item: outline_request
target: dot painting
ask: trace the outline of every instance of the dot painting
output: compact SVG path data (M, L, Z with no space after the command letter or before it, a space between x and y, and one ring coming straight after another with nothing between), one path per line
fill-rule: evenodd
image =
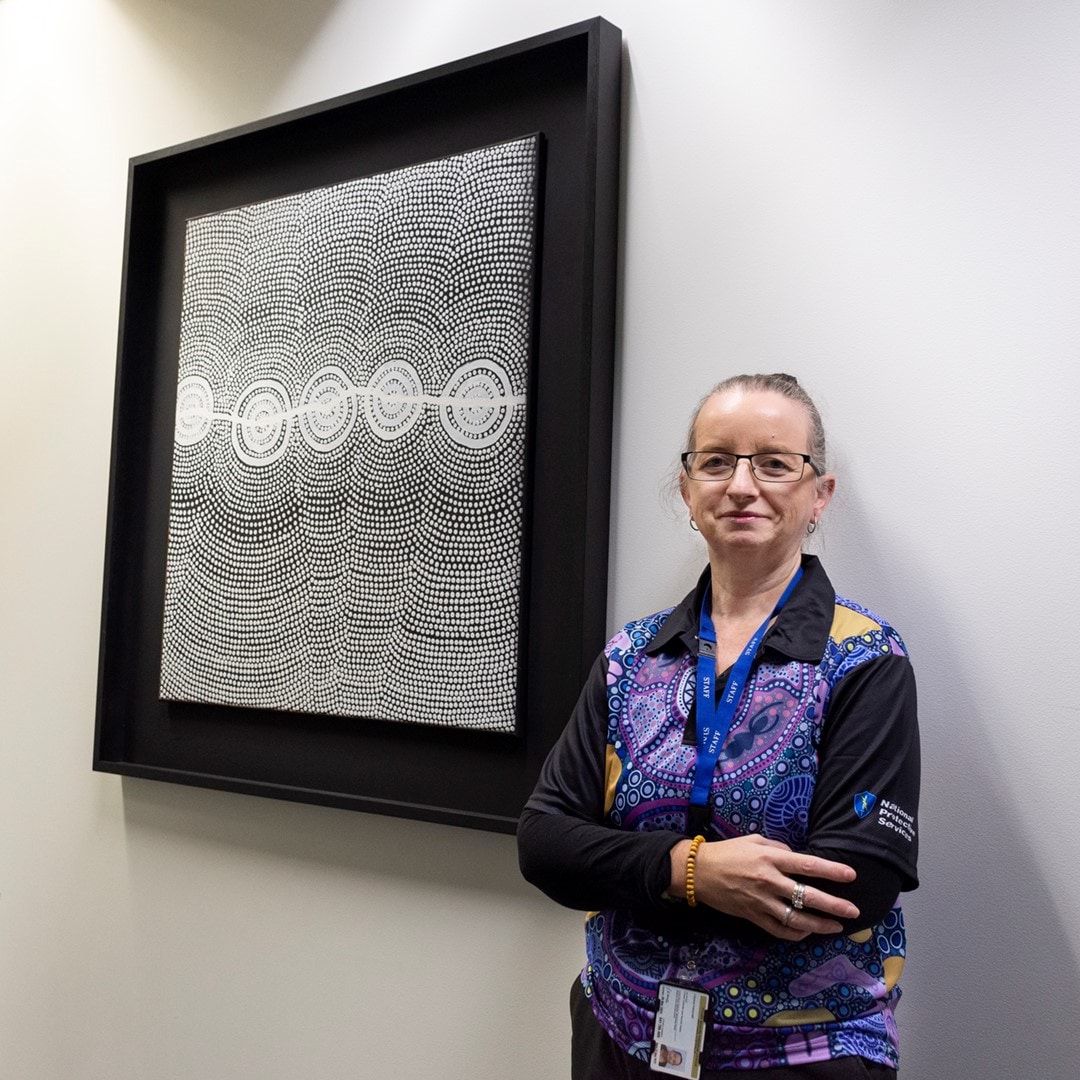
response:
M164 699L501 731L515 730L524 528L527 400L539 158L536 135L400 169L189 220L186 233L160 690Z

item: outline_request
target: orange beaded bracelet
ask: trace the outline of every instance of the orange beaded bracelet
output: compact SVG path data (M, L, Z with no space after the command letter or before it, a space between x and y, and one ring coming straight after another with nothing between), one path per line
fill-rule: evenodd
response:
M695 862L700 845L705 842L705 837L699 834L695 836L691 842L687 857L686 872L686 899L689 906L696 906L697 902L695 891Z

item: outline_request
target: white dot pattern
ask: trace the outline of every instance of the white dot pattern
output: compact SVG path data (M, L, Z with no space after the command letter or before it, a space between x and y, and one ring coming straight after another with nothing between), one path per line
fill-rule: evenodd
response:
M187 225L161 675L162 698L505 731L515 730L524 508L526 415L539 139L532 136L407 168L193 219Z

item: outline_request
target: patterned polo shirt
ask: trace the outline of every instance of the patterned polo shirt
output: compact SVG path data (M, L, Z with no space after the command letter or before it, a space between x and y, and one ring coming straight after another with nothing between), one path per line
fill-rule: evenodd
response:
M895 629L870 611L836 594L817 558L804 556L804 576L761 645L719 759L710 794L710 841L757 833L804 852L812 847L868 855L896 870L903 889L916 888L919 751L914 682L905 647ZM710 992L711 1026L703 1063L708 1069L765 1068L857 1055L897 1068L898 1052L894 1014L906 949L904 918L898 903L878 924L849 935L814 935L795 943L775 938L746 921L671 902L674 918L650 918L630 904L591 913L586 923L587 963L580 977L596 1017L618 1046L644 1061L650 1049L659 982L671 978L692 980ZM548 760L529 808L581 818L624 832L656 835L653 850L666 851L686 830L695 761L695 708L698 616L709 576L707 569L693 592L678 607L629 623L608 643L566 732Z

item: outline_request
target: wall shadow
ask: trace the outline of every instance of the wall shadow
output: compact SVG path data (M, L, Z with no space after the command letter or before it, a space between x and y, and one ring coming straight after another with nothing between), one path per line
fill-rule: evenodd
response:
M374 877L407 889L439 887L462 891L502 894L518 902L533 898L548 903L518 873L515 839L511 836L463 828L154 781L123 777L123 805L129 856L135 856L141 846L173 842L258 855L273 862L319 864L362 877Z
M1040 865L1039 845L1023 829L1034 815L1017 813L1015 776L1011 784L989 732L1039 730L1039 716L1021 717L1023 694L1002 698L1000 715L980 709L971 655L960 650L962 638L949 632L954 616L913 564L904 579L904 608L921 613L925 639L933 640L934 656L912 655L919 681L923 776L920 822L920 889L904 899L910 951L902 983L906 994L898 1009L903 1080L939 1080L943 1077L1038 1077L1042 1080L1073 1080L1080 1075L1080 1059L1070 1021L1080 1000L1080 962L1069 945L1075 931L1064 924ZM862 579L885 581L897 575L897 557L876 544L873 524L851 491L844 500L844 549L857 555ZM1029 772L1032 799L1040 799L1042 766L1027 754L1017 755L1016 766ZM995 571L988 565L983 580L993 581ZM958 716L956 702L968 703Z
M263 110L334 9L339 0L305 0L304 4L281 0L177 0L111 0L114 4L155 48L164 65L179 72L190 84L192 95L211 102L228 101L247 119L255 119Z
M613 360L611 466L609 481L609 516L607 610L606 626L611 626L616 573L619 566L619 535L615 527L619 510L619 488L617 471L621 460L622 427L624 383L622 378L625 344L625 275L627 240L629 133L634 97L633 71L628 43L624 37L622 44L618 205L618 228L616 244L615 314Z

